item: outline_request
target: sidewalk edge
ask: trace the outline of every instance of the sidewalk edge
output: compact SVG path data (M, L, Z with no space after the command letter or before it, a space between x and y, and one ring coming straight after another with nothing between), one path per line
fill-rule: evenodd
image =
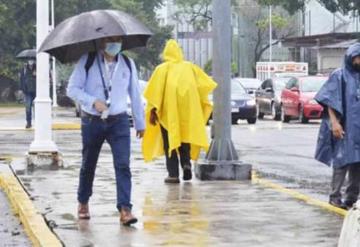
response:
M2 189L8 197L10 205L16 216L18 216L30 240L34 246L43 246L60 247L64 245L61 242L56 236L49 228L46 223L43 217L36 209L25 191L13 173L0 173L0 189Z
M347 215L347 211L343 209L333 206L328 203L311 197L294 190L289 189L265 179L260 178L254 169L252 172L252 183L255 183L263 186L269 188L271 188L279 192L287 194L296 199L303 201L308 204L311 205L316 206L323 209L337 214L345 217Z

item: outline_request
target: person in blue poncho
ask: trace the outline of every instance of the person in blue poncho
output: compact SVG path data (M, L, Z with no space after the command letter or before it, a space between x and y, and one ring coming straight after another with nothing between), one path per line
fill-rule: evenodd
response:
M314 98L324 107L324 116L320 127L317 144L315 158L319 161L333 168L333 174L331 184L331 191L329 203L337 207L348 209L357 201L359 193L360 181L360 43L356 43L349 47L346 53L343 67L332 72L328 80L323 86ZM348 181L345 192L344 199L342 201L341 188L344 183L346 175L348 175Z

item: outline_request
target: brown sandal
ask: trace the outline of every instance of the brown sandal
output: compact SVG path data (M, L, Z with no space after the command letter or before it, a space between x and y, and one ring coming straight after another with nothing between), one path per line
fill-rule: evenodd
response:
M80 203L78 207L78 219L81 220L86 220L90 219L90 216L88 204L82 204Z

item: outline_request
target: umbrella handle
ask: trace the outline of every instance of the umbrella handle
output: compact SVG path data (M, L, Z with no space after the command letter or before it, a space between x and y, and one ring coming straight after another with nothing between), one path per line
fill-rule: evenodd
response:
M108 101L109 97L109 93L105 83L105 80L101 65L99 56L98 52L98 48L95 39L93 42L94 44L96 56L96 59L100 74L101 78L104 91L106 101Z

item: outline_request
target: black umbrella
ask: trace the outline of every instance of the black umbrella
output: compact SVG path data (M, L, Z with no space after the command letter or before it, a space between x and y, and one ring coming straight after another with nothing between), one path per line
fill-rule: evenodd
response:
M47 37L44 41L39 50L39 52L47 52L55 57L61 62L63 63L76 61L84 54L95 50L95 41L105 37L122 36L123 40L123 50L139 47L146 46L147 41L153 33L139 21L133 17L121 11L113 10L94 10L96 11L86 12L81 14L67 19L60 23Z
M34 49L27 49L22 51L15 57L19 58L24 59L35 59L36 57L36 50Z

